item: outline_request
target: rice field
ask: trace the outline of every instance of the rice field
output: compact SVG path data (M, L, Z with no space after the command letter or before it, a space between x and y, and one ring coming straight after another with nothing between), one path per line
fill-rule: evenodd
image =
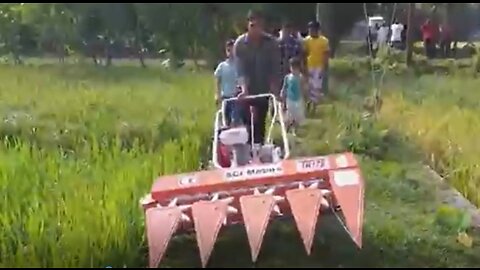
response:
M203 75L163 73L159 70L139 72L134 66L108 70L71 66L67 68L45 66L41 67L1 67L0 97L2 121L0 131L4 139L0 153L0 191L2 198L0 205L0 266L31 267L72 267L79 266L102 267L99 262L114 262L121 257L123 265L131 266L143 259L141 254L143 233L142 214L138 205L139 198L149 191L153 178L161 174L197 169L201 161L205 139L210 137L210 119L213 112L210 80Z
M478 87L480 80L461 76L424 76L404 85L397 84L385 95L384 106L380 119L386 123L390 123L392 127L404 134L408 141L418 147L423 156L424 160L438 172L448 179L451 184L473 203L478 207L480 206L480 159L478 155L480 148L477 137L480 132L480 120L478 116L480 112L480 93Z
M89 65L71 64L63 67L59 65L37 65L22 67L0 66L0 115L3 119L0 125L2 141L0 155L0 267L143 267L147 264L144 231L143 216L137 201L150 189L153 179L159 175L195 170L206 160L214 110L212 77L209 73L184 71L172 72L156 68L143 69L127 65L110 69L96 68ZM362 119L360 102L368 89L367 84L332 81L333 98L320 107L319 113L300 130L294 151L296 155L317 155L352 149L358 154L367 183L366 218L363 251L357 251L344 233L338 231L334 223L322 220L311 258L305 255L295 227L288 223L273 224L267 233L257 267L468 267L480 265L478 241L480 236L477 231L456 225L456 211L449 211L435 194L436 187L422 169L421 161L430 161L457 186L475 201L474 192L478 188L474 139L476 106L474 86L478 81L435 77L428 75L412 82L413 91L404 84L390 84L384 98L384 108L378 122ZM223 267L252 267L245 232L227 231L214 248L210 266ZM194 238L189 235L172 242L162 267L198 267L200 262ZM456 239L459 231L466 231L474 240L473 248L460 245ZM444 212L449 212L447 225L438 221Z

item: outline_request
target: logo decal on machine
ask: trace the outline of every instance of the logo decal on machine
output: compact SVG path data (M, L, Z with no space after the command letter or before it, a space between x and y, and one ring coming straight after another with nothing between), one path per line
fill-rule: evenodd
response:
M234 181L251 179L267 177L271 177L280 175L283 173L283 169L281 165L269 165L265 166L258 166L242 168L226 170L225 174L225 178L229 181Z

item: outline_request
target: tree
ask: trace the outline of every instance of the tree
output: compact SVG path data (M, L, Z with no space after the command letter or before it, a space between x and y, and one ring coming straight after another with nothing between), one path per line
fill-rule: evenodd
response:
M316 3L242 3L232 4L210 3L179 4L165 3L151 4L129 3L96 3L86 4L64 3L28 4L0 4L0 38L4 51L12 54L17 64L21 62L20 57L22 50L32 50L25 44L32 43L42 52L54 52L62 63L67 51L75 51L90 57L96 65L100 63L100 59L105 59L105 66L111 65L114 56L134 56L138 58L141 66L145 67L144 55L147 51L154 52L166 49L174 62L189 58L196 60L200 58L207 59L214 65L224 53L223 46L225 40L236 36L245 30L245 15L250 8L263 9L270 23L269 32L278 29L283 19L289 19L302 31L306 30L307 22L315 19ZM323 3L318 5L325 34L329 37L334 51L341 37L350 30L353 24L363 17L362 4L333 4Z
M365 18L364 9L363 7L364 3L322 3L320 9L321 23L326 35L330 41L331 51L332 57L334 57L336 49L342 37L350 31L355 23L360 20ZM367 10L374 10L375 5L371 3L367 3Z
M13 58L15 64L22 64L23 62L20 57L21 49L20 39L21 17L21 11L23 7L23 4L0 4L0 39L3 46L3 51L7 53L12 54Z
M74 41L74 25L73 14L69 7L69 4L24 4L20 10L22 23L32 25L38 34L37 40L41 49L48 52L52 52L56 54L60 62L64 62L64 59L68 45Z
M408 27L407 30L407 46L406 51L407 49L406 56L406 63L408 67L412 64L413 48L413 32L412 27ZM408 15L408 23L406 23L410 26L412 25L413 17L414 17L415 5L412 3L409 4Z

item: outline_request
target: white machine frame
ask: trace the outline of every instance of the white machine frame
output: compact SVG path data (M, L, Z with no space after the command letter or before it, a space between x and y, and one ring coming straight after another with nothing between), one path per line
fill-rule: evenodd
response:
M282 137L283 143L283 156L281 160L289 159L290 153L289 145L285 123L281 112L282 108L282 104L276 100L275 95L271 94L259 94L257 95L250 95L241 98L244 99L248 99L269 98L269 104L273 104L272 105L274 112L266 138L266 143L271 144L273 143L272 137L271 137L274 125L278 121L281 128ZM217 147L219 138L219 131L221 126L226 126L225 106L228 101L238 100L240 99L235 97L223 100L221 107L216 113L214 128L214 132L212 150L212 163L215 168L221 169L225 169L218 162ZM252 129L252 135L253 133L253 127Z

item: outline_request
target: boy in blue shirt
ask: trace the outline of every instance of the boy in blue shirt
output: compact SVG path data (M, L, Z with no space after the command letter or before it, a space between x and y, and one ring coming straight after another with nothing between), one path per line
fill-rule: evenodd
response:
M289 60L290 68L290 73L286 75L283 81L283 86L281 92L282 102L283 100L284 111L286 108L287 116L287 130L292 131L292 135L296 136L295 132L299 125L303 122L304 118L304 108L303 97L307 89L307 83L301 72L301 63L300 58L294 57Z
M215 100L218 105L223 100L229 98L235 97L239 93L238 84L238 75L235 63L234 64L233 52L234 40L228 40L225 47L227 59L221 62L217 67L214 73L216 80L216 85ZM225 110L226 120L228 125L238 117L237 110L235 105L235 101L229 101L226 105Z

